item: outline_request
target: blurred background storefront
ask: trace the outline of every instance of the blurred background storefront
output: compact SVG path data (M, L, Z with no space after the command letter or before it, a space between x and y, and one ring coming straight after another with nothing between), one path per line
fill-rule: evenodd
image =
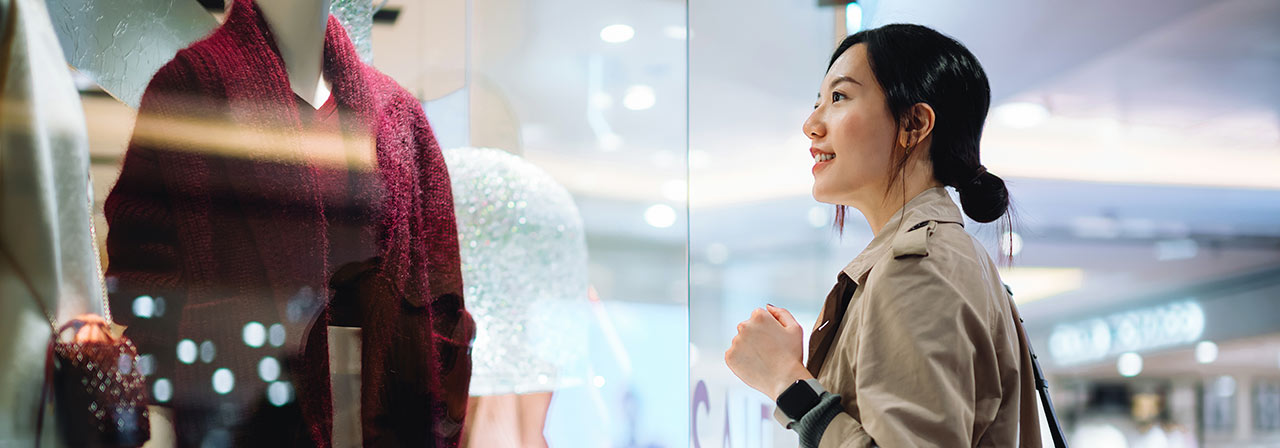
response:
M993 97L982 146L983 164L1008 181L1015 208L1015 235L997 235L994 226L966 223L995 257L1011 245L1016 256L1002 274L1013 290L1048 378L1060 418L1074 447L1195 447L1280 446L1280 151L1280 3L1265 0L1084 2L862 0L856 3L823 0L803 2L739 1L690 1L690 301L692 446L794 447L796 437L771 420L772 402L734 378L722 361L736 324L766 302L791 309L801 322L812 322L837 273L872 237L861 215L849 220L842 237L832 230L833 208L811 199L808 142L801 131L836 40L859 29L897 22L922 23L957 38L973 51L988 71Z

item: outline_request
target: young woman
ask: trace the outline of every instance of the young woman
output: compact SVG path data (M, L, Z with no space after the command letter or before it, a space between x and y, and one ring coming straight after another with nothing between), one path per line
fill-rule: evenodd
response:
M797 432L804 447L925 446L957 447L1039 445L1038 422L1030 361L1013 304L983 246L965 231L961 212L945 188L957 189L964 214L978 222L992 222L1006 215L1009 201L1004 182L980 165L979 140L991 98L987 78L977 59L957 41L919 25L889 25L848 36L834 52L814 110L802 128L812 143L815 200L838 205L837 225L843 224L845 206L862 212L875 235L865 250L840 272L810 337L808 365L802 364L802 329L787 310L769 305L738 325L738 332L725 356L728 367L748 385L777 400L779 420Z

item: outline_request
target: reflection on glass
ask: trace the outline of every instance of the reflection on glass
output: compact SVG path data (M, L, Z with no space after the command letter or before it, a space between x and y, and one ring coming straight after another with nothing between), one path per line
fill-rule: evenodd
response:
M76 0L49 1L68 61L81 72L80 87L93 120L94 161L105 224L107 276L116 323L139 347L137 370L146 377L153 405L154 443L182 446L311 445L357 446L387 439L414 446L460 438L465 420L474 447L502 434L557 446L680 445L684 405L685 357L684 180L684 6L678 3L588 5L556 0L493 9L490 4L400 5L400 24L371 21L378 2L333 0L331 21L318 20L307 42L323 55L318 88L296 82L288 27L250 0L232 0L226 14L210 14L201 3L134 0L108 8ZM357 61L369 61L376 36L380 53L409 91ZM451 146L497 146L505 151L466 149L447 166L434 136L447 136ZM298 21L306 22L302 9L331 4L325 0L293 0ZM411 28L426 19L439 33L428 36ZM426 107L431 123L423 117L422 96L449 99ZM463 276L460 251L473 261ZM477 316L473 328L463 305ZM596 240L588 262L587 240Z
M292 11L317 9L314 22L266 12L251 0L235 0L222 26L208 39L193 44L157 73L145 92L119 177L106 199L105 213L110 229L107 240L113 305L129 312L117 318L146 357L155 401L172 409L178 446L226 446L252 444L317 445L359 445L361 438L421 446L457 440L465 405L466 349L465 318L447 168L414 97L363 64L338 19L326 15L328 1L299 0ZM356 375L330 377L328 325L360 327L356 342L364 346ZM294 60L310 43L321 58L325 89L303 99L296 93ZM334 421L352 408L364 410L368 421L349 426ZM356 381L356 395L341 388Z

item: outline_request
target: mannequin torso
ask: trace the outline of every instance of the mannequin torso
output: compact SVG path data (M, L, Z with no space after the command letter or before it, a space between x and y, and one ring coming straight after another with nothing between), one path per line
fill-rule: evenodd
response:
M271 0L255 2L271 30L284 63L292 90L314 108L320 108L329 98L331 84L322 76L322 61L326 29L331 0Z

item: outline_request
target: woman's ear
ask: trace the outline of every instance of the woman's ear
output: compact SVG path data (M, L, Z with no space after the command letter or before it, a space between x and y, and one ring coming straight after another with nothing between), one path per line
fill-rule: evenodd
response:
M905 148L911 148L923 142L931 133L935 123L936 116L932 107L926 103L917 103L910 107L903 118L899 132L898 141L899 145Z

